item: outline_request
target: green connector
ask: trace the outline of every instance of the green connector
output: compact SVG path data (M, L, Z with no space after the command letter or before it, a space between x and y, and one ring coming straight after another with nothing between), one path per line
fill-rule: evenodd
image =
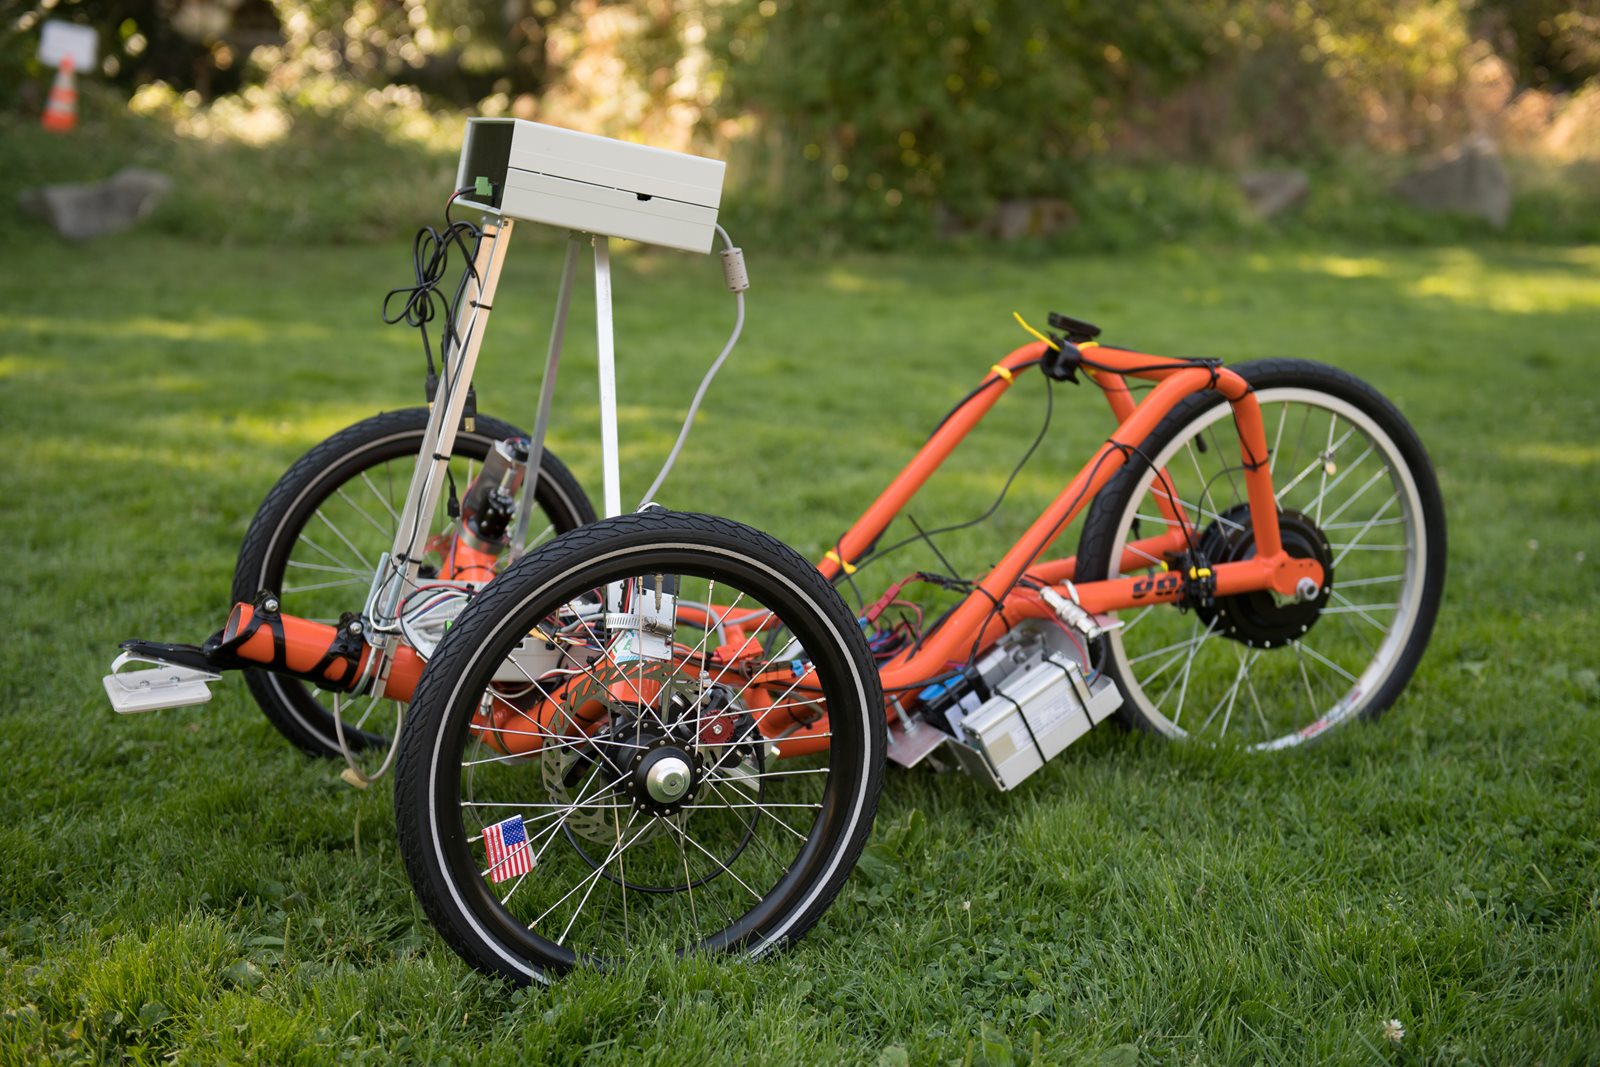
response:
M474 195L482 197L493 197L493 187L491 181L485 176L476 176L474 182Z

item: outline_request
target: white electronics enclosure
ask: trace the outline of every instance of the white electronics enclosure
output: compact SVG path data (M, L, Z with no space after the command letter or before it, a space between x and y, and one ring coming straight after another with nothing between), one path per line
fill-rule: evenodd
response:
M469 120L458 169L456 189L467 189L456 202L503 215L578 231L702 253L712 250L725 168L723 161L586 134L521 119L475 118Z

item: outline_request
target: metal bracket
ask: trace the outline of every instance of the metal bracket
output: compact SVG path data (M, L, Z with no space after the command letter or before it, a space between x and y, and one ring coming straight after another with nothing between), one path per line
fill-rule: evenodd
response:
M950 736L932 724L918 721L902 712L887 728L887 759L906 770L915 767L947 741L953 740Z

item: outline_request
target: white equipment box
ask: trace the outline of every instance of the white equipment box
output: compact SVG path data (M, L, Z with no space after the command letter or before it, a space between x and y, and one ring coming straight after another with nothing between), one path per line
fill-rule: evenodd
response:
M472 189L457 202L512 217L589 233L701 253L712 250L725 168L723 161L572 131L523 119L470 118L459 162L456 189Z
M1121 703L1120 693L1108 679L1099 679L1093 687L1087 684L1077 663L1059 653L1051 653L1035 665L1001 681L992 697L963 721L962 727L970 744L981 753L988 766L983 768L1001 790L1010 790L1112 713Z

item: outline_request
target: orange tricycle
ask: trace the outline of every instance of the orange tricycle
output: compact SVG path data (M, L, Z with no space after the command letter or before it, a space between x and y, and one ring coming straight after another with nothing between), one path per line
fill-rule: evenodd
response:
M635 511L623 513L618 482L607 236L571 235L533 433L477 412L472 375L513 226L495 182L465 173L453 201L472 215L418 238L415 282L391 294L391 316L443 334L428 358L429 406L368 418L310 450L266 497L243 542L227 624L200 646L130 641L105 687L120 711L199 703L224 669L239 669L269 720L302 750L350 761L343 777L359 787L393 766L400 849L424 908L449 943L477 968L524 982L649 951L759 955L804 935L833 900L867 842L887 764L960 768L996 790L1011 790L1108 717L1167 738L1269 751L1295 747L1391 705L1416 669L1436 617L1444 578L1446 529L1439 490L1422 443L1396 408L1370 386L1338 368L1294 358L1240 363L1156 356L1113 345L1090 323L1053 313L1038 338L991 362L896 478L816 563L747 524L655 504L660 478ZM1030 382L1073 382L1105 399L1117 425L1048 507L984 575L923 571L897 576L875 600L846 601L898 544L881 544L908 502L1003 395ZM604 518L543 440L576 266L582 249L593 248L600 338ZM743 323L744 262L723 233L723 260ZM1057 540L1083 514L1076 555L1063 554ZM451 249L463 256L460 281L445 293Z

